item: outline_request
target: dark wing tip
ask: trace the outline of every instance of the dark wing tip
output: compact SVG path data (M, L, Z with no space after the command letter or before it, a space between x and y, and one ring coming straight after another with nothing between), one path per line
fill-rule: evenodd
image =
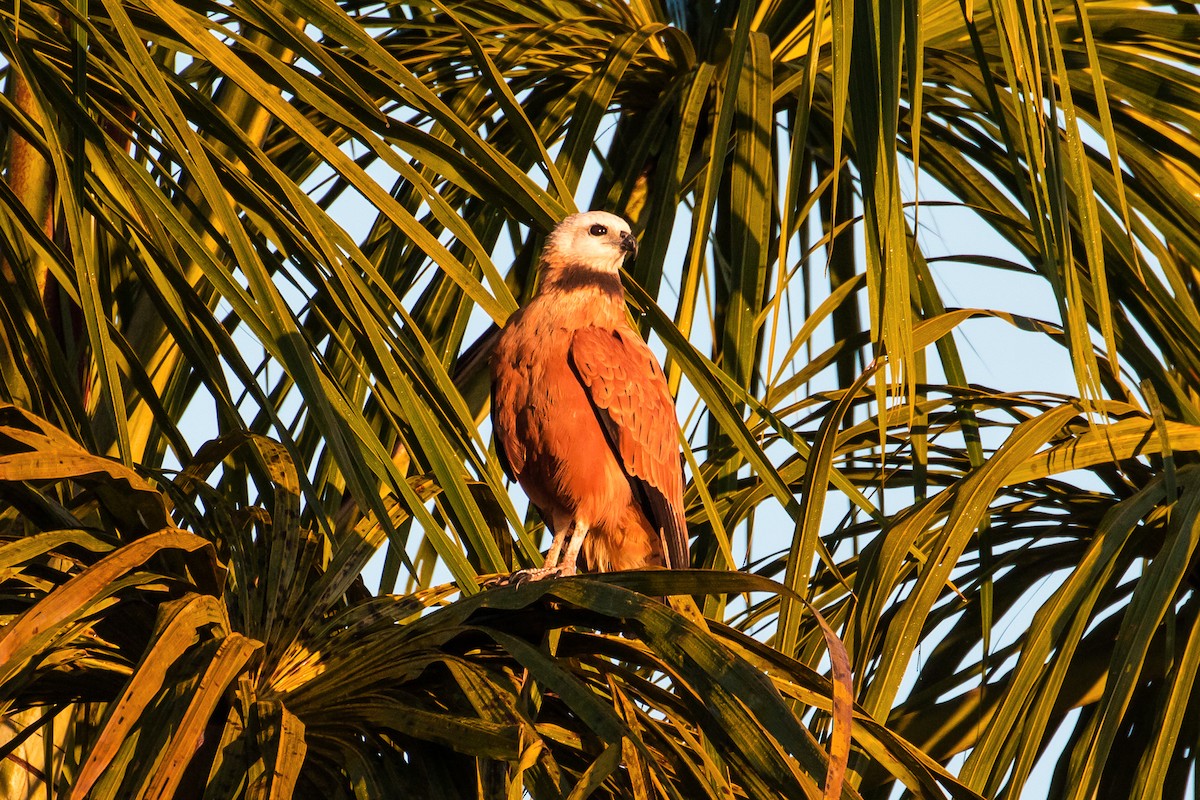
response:
M672 569L685 569L690 567L689 541L686 523L681 514L671 514L668 524L660 528L661 534L665 540L664 549L668 567Z
M690 567L688 530L685 516L682 509L676 509L662 492L646 480L630 477L637 490L636 496L648 518L658 531L664 559L668 568L681 569Z

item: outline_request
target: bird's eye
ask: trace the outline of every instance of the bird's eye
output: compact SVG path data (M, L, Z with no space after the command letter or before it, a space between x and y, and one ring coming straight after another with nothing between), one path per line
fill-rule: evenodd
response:
M608 230L606 226L599 224L595 224L590 227L589 231L591 235L596 236L601 236L607 234Z

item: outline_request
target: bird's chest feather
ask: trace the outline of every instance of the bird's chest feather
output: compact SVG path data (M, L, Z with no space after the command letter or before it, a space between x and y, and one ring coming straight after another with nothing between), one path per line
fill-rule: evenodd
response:
M494 367L495 393L494 421L497 437L505 442L514 473L533 501L544 510L578 510L581 503L595 507L587 510L593 519L605 516L608 508L628 504L629 482L618 464L582 383L569 362L572 331L528 317L512 328L505 331L498 345Z
M599 428L594 411L584 389L569 362L569 353L571 332L551 326L528 326L511 339L505 374L501 379L512 386L506 391L498 392L498 402L507 402L510 407L503 416L511 417L517 428L516 433L533 456L549 448L557 450L565 443L562 439L572 432L579 433L582 426Z

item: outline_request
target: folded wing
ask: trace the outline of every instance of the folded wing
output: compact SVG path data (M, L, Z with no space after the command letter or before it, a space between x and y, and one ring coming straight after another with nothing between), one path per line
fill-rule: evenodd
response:
M683 477L674 404L664 375L654 355L644 341L631 330L588 327L574 332L569 351L570 365L579 378L646 515L660 532L669 568L688 567L688 538L683 506Z

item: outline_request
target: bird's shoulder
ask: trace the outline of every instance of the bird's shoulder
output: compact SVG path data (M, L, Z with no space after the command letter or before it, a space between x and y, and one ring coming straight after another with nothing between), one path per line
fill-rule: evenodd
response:
M594 405L599 409L628 457L637 461L647 457L665 461L677 457L676 423L673 398L658 360L644 340L629 326L619 326L614 328L591 327L577 330L571 340L568 360Z
M516 310L502 327L492 355L493 371L521 360L524 354L537 351L536 342L545 336L545 322L539 320L536 307L526 306Z
M664 395L670 401L669 390L659 362L649 346L631 326L624 324L613 326L591 326L579 329L572 334L570 345L570 358L586 384L607 381L640 386L645 389L653 389L656 395Z

